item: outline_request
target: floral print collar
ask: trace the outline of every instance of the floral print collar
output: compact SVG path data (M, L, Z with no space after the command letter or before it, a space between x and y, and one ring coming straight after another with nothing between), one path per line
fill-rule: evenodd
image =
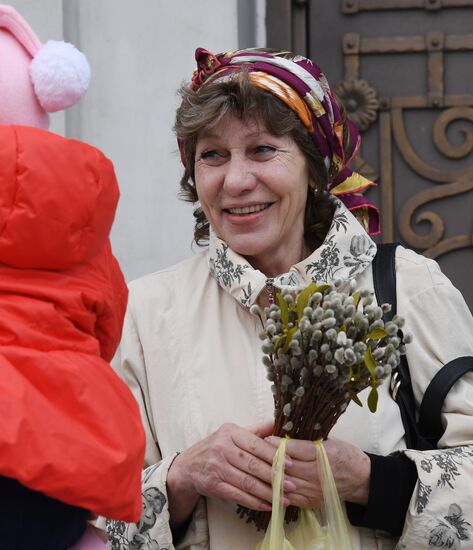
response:
M288 272L269 279L260 271L252 267L245 258L235 252L211 230L208 254L208 261L210 273L220 286L228 292L243 305L249 307L256 302L260 293L270 284L279 289L304 287L313 282L329 282L335 279L348 280L362 273L371 263L376 253L376 245L348 209L338 199L334 199L336 204L336 208L331 226L323 243L309 256L297 264L293 265Z

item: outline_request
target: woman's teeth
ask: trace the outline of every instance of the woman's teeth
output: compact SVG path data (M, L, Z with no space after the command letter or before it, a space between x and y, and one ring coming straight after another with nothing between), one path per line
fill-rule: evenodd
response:
M266 204L262 204L243 207L237 208L229 208L228 210L231 214L235 214L240 215L253 213L261 211L265 209L271 205L267 203Z

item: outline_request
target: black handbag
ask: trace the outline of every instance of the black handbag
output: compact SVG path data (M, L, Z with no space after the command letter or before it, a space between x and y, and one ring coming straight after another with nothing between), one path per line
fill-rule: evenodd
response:
M431 381L424 394L418 413L412 389L408 363L406 356L402 356L401 363L394 372L391 379L391 395L399 406L406 436L406 444L407 448L422 450L434 449L444 432L441 420L441 411L445 398L452 387L466 372L473 371L473 356L459 357L445 364L436 374ZM396 313L396 281L395 254L397 243L379 244L378 249L372 265L375 294L379 304L390 303L392 307L391 311L385 314L384 321L390 320Z

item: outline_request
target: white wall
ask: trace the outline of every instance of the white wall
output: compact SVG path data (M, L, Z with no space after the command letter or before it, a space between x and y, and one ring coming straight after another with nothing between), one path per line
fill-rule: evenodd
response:
M54 115L52 130L83 140L102 149L114 162L121 189L121 199L112 233L114 251L128 280L178 261L190 255L193 230L192 207L177 198L181 168L172 128L175 110L178 104L176 90L182 81L190 79L194 66L194 49L200 45L214 52L238 48L238 0L12 0L11 4L18 9L29 22L42 40L65 38L79 47L88 57L92 70L91 86L84 100L66 114ZM255 35L260 42L264 39L264 0L256 0ZM241 46L265 45L261 43Z

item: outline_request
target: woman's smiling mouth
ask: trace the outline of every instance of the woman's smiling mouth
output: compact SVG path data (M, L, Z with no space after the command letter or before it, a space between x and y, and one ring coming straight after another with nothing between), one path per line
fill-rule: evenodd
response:
M272 203L265 203L261 204L257 204L249 206L229 208L225 210L234 215L243 215L255 213L259 212L266 209L270 207Z

